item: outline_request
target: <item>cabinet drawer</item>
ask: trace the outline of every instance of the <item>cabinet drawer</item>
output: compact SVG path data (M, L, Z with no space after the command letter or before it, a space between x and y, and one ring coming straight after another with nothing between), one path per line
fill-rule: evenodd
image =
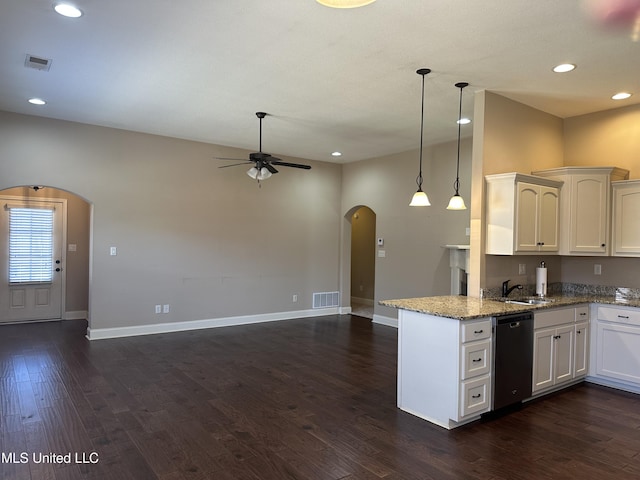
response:
M485 339L491 337L491 319L474 322L462 322L462 344L470 341Z
M561 307L547 310L539 311L534 312L534 329L544 328L566 324L574 323L576 318L576 307Z
M490 400L489 394L490 390L490 376L485 376L475 379L461 382L460 417L489 410Z
M490 372L491 364L491 339L465 344L462 347L462 366L461 379L465 380L476 376L488 374Z
M640 325L640 309L627 309L614 307L600 306L598 308L598 319L611 322L635 325Z
M585 305L581 306L577 306L575 309L575 321L577 322L581 322L588 321L589 319L589 307L588 305Z

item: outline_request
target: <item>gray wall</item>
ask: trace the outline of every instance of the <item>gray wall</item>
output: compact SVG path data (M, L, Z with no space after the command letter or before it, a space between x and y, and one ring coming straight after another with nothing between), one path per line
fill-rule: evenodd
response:
M84 198L93 206L90 299L90 328L95 329L311 309L312 292L338 291L341 207L341 166L313 161L311 171L282 168L279 174L264 182L261 188L245 174L245 167L221 169L213 156L246 157L248 152L200 143L67 122L0 112L0 190L21 185L41 184L67 190ZM155 304L171 304L170 314L154 314ZM108 255L111 246L117 247L117 256ZM292 295L297 294L300 301L292 303Z
M415 181L418 170L418 150L380 158L347 164L343 168L342 210L345 216L353 212L353 208L362 205L370 207L376 214L376 236L384 238L385 257L376 256L375 277L375 307L374 314L396 319L397 313L394 309L377 305L378 300L450 294L450 280L449 251L442 247L447 244L466 244L469 240L465 231L469 224L469 211L447 211L446 207L452 194L456 171L457 142L449 142L425 149L423 169L424 182L423 188L431 200L431 207L410 207L409 202L417 187ZM462 140L461 153L461 193L468 204L470 189L471 139ZM350 225L346 219L343 223L343 257L347 259L350 246ZM342 263L342 285L349 285L349 272Z

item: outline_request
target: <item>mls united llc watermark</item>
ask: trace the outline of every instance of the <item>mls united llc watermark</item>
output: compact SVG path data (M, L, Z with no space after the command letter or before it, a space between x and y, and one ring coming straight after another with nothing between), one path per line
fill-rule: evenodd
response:
M41 464L95 464L99 462L99 454L96 452L79 452L57 453L51 452L47 453L39 452L0 452L0 463L5 464L24 464L28 463Z

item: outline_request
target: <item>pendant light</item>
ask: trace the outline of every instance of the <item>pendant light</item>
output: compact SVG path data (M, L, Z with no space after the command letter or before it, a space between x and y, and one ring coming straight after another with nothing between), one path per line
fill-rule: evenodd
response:
M423 183L422 170L423 144L424 118L424 92L425 76L431 72L431 70L427 68L421 68L415 72L422 76L422 89L421 112L421 124L420 141L419 164L419 172L416 181L418 188L417 192L413 196L409 206L429 206L431 205L426 194L422 189L422 181Z
M462 102L462 90L470 84L463 82L455 83L455 87L460 88L459 103L458 127L457 150L457 161L456 178L454 185L455 193L451 198L447 207L448 210L466 210L466 206L462 197L459 193L459 176L460 154L461 128Z

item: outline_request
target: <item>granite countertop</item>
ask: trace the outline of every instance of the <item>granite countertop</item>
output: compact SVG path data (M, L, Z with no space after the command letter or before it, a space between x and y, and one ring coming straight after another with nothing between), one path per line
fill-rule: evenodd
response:
M552 301L546 304L539 304L525 305L505 302L494 299L484 299L462 296L440 296L385 300L380 301L379 305L422 313L461 320L466 320L522 312L554 308L579 304L598 303L640 308L640 299L621 299L614 296L597 295L589 296L574 296L560 295L560 296L545 297Z

